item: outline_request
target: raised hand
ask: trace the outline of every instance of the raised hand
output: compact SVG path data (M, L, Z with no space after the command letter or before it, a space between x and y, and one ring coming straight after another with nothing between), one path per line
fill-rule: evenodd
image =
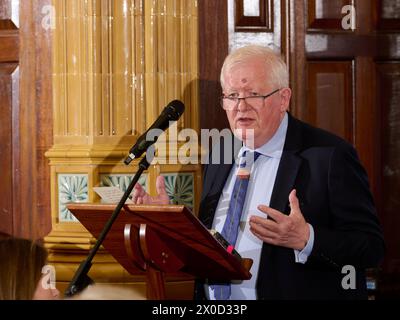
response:
M296 190L294 190L289 194L289 199L291 210L290 214L286 215L274 209L263 205L258 206L259 210L268 215L271 219L264 218L253 216L250 219L250 231L261 240L269 244L300 250L304 249L309 239L310 233L309 227L300 209L299 202L296 194Z
M169 197L166 191L165 182L165 180L163 176L158 176L156 180L156 186L157 196L152 197L147 193L139 183L136 184L134 188L132 200L134 204L169 204L170 202Z

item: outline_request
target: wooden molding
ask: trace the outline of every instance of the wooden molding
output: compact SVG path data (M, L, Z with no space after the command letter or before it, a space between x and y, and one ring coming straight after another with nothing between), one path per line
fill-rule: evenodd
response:
M393 12L397 12L397 17L384 17L384 6L386 5L388 6L393 5L393 6L397 5L392 2L383 0L374 0L374 5L372 6L374 19L376 28L383 31L399 31L400 29L400 14L396 11L393 8Z
M325 32L330 31L350 33L353 31L351 30L344 30L342 27L342 19L343 17L339 5L337 12L331 12L332 16L326 17L324 16L318 17L316 10L317 8L317 2L319 2L321 6L328 4L331 0L307 0L308 26L308 30L324 30ZM341 6L350 5L354 5L354 0L335 0L335 2L341 2Z
M269 0L259 0L259 16L245 16L244 7L244 0L235 0L235 32L273 32L273 1Z

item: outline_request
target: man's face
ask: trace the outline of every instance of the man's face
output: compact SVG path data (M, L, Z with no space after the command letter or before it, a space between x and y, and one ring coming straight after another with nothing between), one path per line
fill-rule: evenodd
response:
M263 100L262 108L257 109L246 103L246 100L240 100L238 107L233 110L226 110L231 129L237 137L250 147L252 147L252 139L254 139L254 148L258 148L271 139L277 130L288 108L291 94L290 89L286 88ZM226 71L224 77L224 85L223 92L225 96L229 96L246 97L254 95L266 95L280 88L269 85L268 70L262 58L256 58L236 65Z

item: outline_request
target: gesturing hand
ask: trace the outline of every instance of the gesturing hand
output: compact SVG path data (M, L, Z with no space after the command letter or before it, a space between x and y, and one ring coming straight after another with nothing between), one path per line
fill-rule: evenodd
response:
M165 180L163 176L158 176L156 180L156 184L157 196L153 197L148 194L139 183L136 184L134 188L132 200L134 204L169 204L169 197L166 191L165 182Z
M257 237L263 241L272 245L285 247L298 250L303 250L307 243L310 235L309 227L303 216L299 206L299 202L296 194L296 190L294 190L289 194L289 199L291 210L290 214L286 215L280 212L279 211L263 205L258 206L259 210L268 215L271 219L254 216L250 217L250 231Z

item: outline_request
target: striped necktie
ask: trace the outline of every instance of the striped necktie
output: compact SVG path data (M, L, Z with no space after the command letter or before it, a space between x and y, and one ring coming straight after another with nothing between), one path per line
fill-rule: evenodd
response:
M261 154L257 152L245 151L239 161L239 167L237 171L236 178L226 218L221 234L229 243L231 246L230 251L234 248L237 239L241 217L245 200L250 177L251 167ZM230 283L221 283L209 286L214 290L214 295L216 300L228 300L231 294L231 287Z

